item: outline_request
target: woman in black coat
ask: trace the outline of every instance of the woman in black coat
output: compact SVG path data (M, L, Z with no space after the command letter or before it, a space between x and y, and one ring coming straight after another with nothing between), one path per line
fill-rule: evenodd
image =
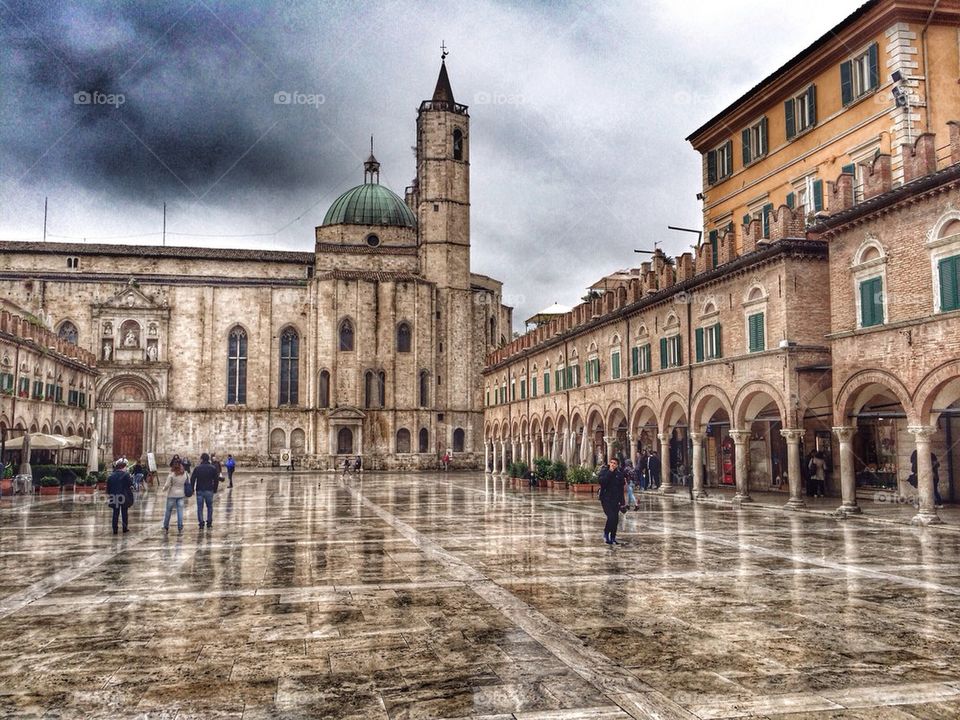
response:
M604 533L605 542L612 545L623 544L617 542L616 537L620 511L626 505L625 492L625 478L616 458L611 458L607 466L602 469L599 474L600 492L600 499L606 518Z

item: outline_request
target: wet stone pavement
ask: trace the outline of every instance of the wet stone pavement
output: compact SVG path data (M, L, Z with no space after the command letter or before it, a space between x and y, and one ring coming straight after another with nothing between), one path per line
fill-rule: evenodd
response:
M161 533L162 499L150 491L132 509L130 534L112 537L108 509L95 503L43 498L4 498L0 511L0 718L471 718L532 720L642 718L910 719L960 718L960 533L836 520L822 516L679 503L650 496L622 521L621 537L630 545L610 548L601 541L603 517L594 498L553 490L527 490L475 474L366 475L363 479L251 472L239 476L236 488L218 494L213 530L198 531L192 498L183 535Z

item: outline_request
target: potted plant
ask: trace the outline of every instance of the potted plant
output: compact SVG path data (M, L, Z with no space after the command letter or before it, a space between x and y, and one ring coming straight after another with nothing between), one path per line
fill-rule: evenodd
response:
M91 494L96 490L96 486L99 479L99 474L95 472L90 472L85 476L77 479L74 492L82 494Z
M599 488L599 484L594 482L594 476L592 471L588 467L579 466L577 467L571 467L567 472L567 481L570 488L575 492L591 492L596 494Z
M97 480L96 485L96 489L101 492L105 492L107 488L107 473L101 470L96 473Z
M65 489L73 489L77 482L77 475L70 467L58 467L56 473L56 474L61 483L61 486Z
M510 476L513 480L524 481L529 471L527 464L521 461L521 462L510 463Z
M58 477L48 475L41 478L39 491L41 495L58 495L60 492L60 482Z
M566 465L561 461L556 461L551 465L547 479L548 487L560 487L565 485L567 469Z

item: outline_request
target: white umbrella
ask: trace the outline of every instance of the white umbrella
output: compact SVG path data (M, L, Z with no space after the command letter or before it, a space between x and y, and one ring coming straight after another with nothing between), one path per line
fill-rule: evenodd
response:
M68 447L68 440L61 436L42 433L36 433L32 434L27 433L24 436L10 440L6 445L6 449L24 450L28 449L37 450L57 450Z
M88 461L87 466L88 472L95 472L99 470L98 457L98 431L95 427L89 440Z

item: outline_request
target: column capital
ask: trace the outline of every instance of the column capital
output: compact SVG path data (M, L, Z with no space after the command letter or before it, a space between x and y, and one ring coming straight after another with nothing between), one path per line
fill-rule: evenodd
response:
M856 431L856 427L852 426L836 426L831 429L837 436L839 441L843 443L850 442Z
M800 429L781 429L780 432L781 436L789 442L787 443L799 443L804 434L804 430Z
M690 432L689 436L694 445L698 445L702 443L706 436L705 432Z
M672 434L667 432L665 433L658 433L657 437L662 444L668 444L671 438Z
M604 442L608 443L612 442L615 438L616 437L612 436L605 435L603 438Z
M730 430L729 434L737 445L744 444L749 440L752 434L749 430Z
M907 431L914 435L917 442L929 442L931 436L936 433L936 426L928 426L916 425L914 426L908 426Z

